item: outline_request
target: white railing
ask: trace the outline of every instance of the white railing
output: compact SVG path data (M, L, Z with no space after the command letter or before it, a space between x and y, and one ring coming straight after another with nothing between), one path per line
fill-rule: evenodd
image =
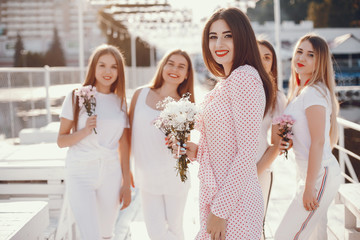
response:
M358 160L360 160L360 156L352 152L345 148L345 134L344 129L347 128L353 129L360 132L360 125L341 118L338 118L339 128L339 141L335 148L339 150L339 162L342 172L343 177L344 175L343 182L344 183L346 179L352 183L359 183L359 181L355 171L349 157L350 156ZM345 170L348 169L350 176L346 174Z
M42 127L56 119L60 110L63 97L77 85L81 84L80 73L80 68L76 67L50 67L46 66L42 68L0 68L0 135L13 138L18 136L19 131L24 128L37 128ZM134 89L149 82L152 78L156 70L154 67L137 67L134 73L133 69L126 67L125 72L125 77L127 90Z

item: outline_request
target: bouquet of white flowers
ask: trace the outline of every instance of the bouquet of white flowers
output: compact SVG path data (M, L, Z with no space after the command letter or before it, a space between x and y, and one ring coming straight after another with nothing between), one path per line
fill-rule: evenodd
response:
M84 106L88 115L88 116L92 116L95 112L96 102L96 95L97 93L96 88L95 86L87 85L88 86L83 86L80 88L75 90L75 95L78 96L79 100L79 107L80 109ZM93 130L94 130L95 134L97 134L95 127Z
M194 129L195 122L195 118L198 111L197 106L193 103L189 101L190 93L186 93L179 101L175 101L172 97L168 97L158 103L157 106L158 109L163 109L160 114L160 115L154 122L155 127L159 128L167 136L171 135L180 143L180 147L183 147L184 143L187 141L190 134L190 131ZM181 181L184 182L187 178L187 172L188 166L186 165L190 162L186 154L179 157L176 168L178 174L180 174Z

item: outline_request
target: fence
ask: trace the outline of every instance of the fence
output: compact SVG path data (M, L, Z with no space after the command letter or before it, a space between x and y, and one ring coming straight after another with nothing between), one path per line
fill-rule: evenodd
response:
M339 150L339 161L342 172L342 173L344 177L343 181L345 182L345 179L352 183L359 183L359 181L355 170L352 163L351 162L349 156L350 156L357 160L360 160L360 156L352 152L345 148L345 136L344 129L347 128L353 129L359 132L360 132L360 125L346 120L341 118L338 118L339 128L339 141L335 148ZM346 167L347 168L350 175L345 174Z
M0 134L7 138L12 138L17 137L20 130L24 128L39 128L44 126L52 121L58 121L58 116L60 112L63 99L70 91L81 84L80 75L80 68L74 67L46 67L42 68L0 68ZM153 67L137 67L134 73L131 68L125 68L127 91L134 89L149 82L154 74L156 69Z

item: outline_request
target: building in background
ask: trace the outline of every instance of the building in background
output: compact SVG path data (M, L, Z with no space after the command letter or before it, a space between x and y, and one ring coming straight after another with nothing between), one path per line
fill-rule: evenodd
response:
M18 33L21 35L25 50L33 52L45 54L50 47L53 40L54 28L57 28L59 36L65 56L67 66L78 66L78 11L76 1L70 0L1 0L0 5L0 67L13 66L16 37ZM106 43L106 39L99 28L97 22L97 13L99 7L87 4L84 10L84 40L85 60L86 62L93 48L102 43Z

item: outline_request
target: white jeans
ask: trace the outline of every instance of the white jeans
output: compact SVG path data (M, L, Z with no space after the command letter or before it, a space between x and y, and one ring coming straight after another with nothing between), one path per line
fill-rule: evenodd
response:
M151 240L184 240L183 222L183 218L186 201L187 197L187 193L183 195L158 195L152 194L141 190L141 196L143 212L145 222L147 229L148 234Z
M66 187L69 199L70 206L74 216L77 225L79 229L82 240L89 240L112 239L113 235L114 226L119 210L119 195L122 179L122 174L119 159L110 160L106 159L86 160L68 159L66 169Z
M275 234L275 240L287 240L291 239L296 240L307 240L311 239L314 240L327 239L327 210L339 188L341 178L339 164L336 162L328 166L321 168L316 184L317 194L319 205L318 209L311 211L306 211L303 205L303 196L305 181L303 180L299 185L295 196L285 214Z

